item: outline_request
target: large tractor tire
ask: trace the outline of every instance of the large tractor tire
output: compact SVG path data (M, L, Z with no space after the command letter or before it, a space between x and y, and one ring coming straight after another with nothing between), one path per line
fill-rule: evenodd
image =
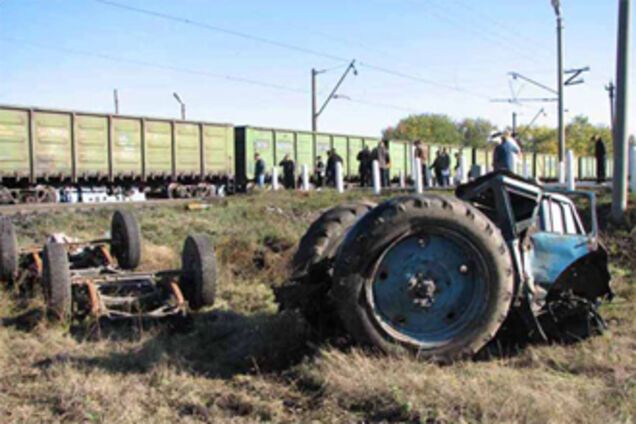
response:
M323 213L309 228L301 240L297 251L292 260L292 277L288 282L276 291L276 297L281 310L299 310L310 325L321 332L323 328L332 326L331 320L335 314L335 310L329 296L332 284L332 277L334 258L348 231L359 219L376 205L370 202L360 202L337 206Z
M514 290L514 273L509 250L499 230L485 215L469 204L453 198L438 196L416 195L397 198L384 203L368 213L351 229L339 251L334 270L334 298L338 303L338 313L347 330L358 343L378 348L387 353L408 350L422 358L446 362L472 357L493 338L508 315Z
M132 270L138 267L141 259L141 241L139 225L137 220L132 212L123 210L116 210L112 217L111 224L111 253L117 260L119 267L125 270Z
M179 285L189 305L190 309L196 310L213 305L215 301L217 280L217 262L214 247L211 240L206 235L192 235L187 237L182 252L182 272Z
M50 316L59 321L65 321L70 318L71 314L72 298L70 269L67 250L63 244L55 243L47 243L43 250L43 272L42 279L47 308Z
M14 227L10 219L4 218L0 220L0 281L6 283L12 283L18 270L18 260L17 241Z

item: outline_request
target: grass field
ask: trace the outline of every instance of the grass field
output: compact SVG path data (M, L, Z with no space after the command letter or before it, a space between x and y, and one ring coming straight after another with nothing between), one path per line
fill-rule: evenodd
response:
M603 235L610 246L616 299L602 310L611 327L606 334L571 346L531 346L507 358L441 367L407 357L385 357L351 347L338 348L308 343L307 328L295 313L278 314L271 288L283 282L298 239L321 210L343 200L334 194L294 195L279 193L231 199L197 212L165 207L138 212L144 239L143 269L153 270L178 267L182 242L188 233L207 233L214 239L221 269L219 298L215 307L197 314L187 330L168 325L97 326L93 322L61 328L44 320L41 298L24 302L10 292L0 290L0 423L79 422L122 423L157 422L339 422L384 421L425 422L632 423L636 418L636 289L634 280L636 232L608 228ZM110 212L70 213L16 219L21 244L39 243L48 232L57 231L84 238L99 237L109 228Z

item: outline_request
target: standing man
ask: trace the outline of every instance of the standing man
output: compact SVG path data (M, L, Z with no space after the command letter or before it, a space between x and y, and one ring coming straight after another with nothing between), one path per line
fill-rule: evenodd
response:
M342 157L337 154L335 148L333 148L329 151L329 155L327 163L326 172L326 179L327 185L334 187L336 186L336 163L343 163Z
M421 140L417 140L415 143L414 159L420 159L421 165L422 182L425 187L428 186L428 171L427 173L428 168L427 166L428 156L424 146L423 145Z
M510 132L507 131L502 135L500 144L496 146L493 155L494 172L502 171L515 172L515 155L519 155L521 151L516 142L512 142L511 139Z
M447 148L443 148L441 156L442 164L441 162L442 170L442 182L444 187L450 186L451 164L451 160Z
M358 153L357 158L359 165L359 173L360 183L361 187L365 187L370 186L371 154L369 147L365 145L362 150Z
M317 156L314 170L314 174L317 188L321 188L322 187L324 183L325 171L325 165L321 158L321 156Z
M390 184L389 177L390 159L386 140L381 140L378 144L373 153L372 158L378 161L379 169L380 169L381 185L383 187L389 187Z
M595 135L592 140L595 144L596 171L597 173L597 184L601 184L605 182L606 178L606 150L605 145L602 139L599 135Z
M438 187L443 186L443 159L440 150L437 150L435 159L432 165L431 164L431 169L433 169L435 176L435 182Z
M265 183L265 169L266 165L263 159L261 158L259 153L255 153L254 158L255 163L254 166L255 183L259 188L263 188Z
M289 154L285 154L284 158L279 164L283 169L283 177L284 185L286 189L295 189L295 164L293 160L291 160Z

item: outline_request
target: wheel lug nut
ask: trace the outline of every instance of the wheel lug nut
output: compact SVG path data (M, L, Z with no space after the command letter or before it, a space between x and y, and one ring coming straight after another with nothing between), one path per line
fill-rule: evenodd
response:
M467 274L469 270L468 265L464 264L462 264L461 266L460 264L459 271L460 273L465 275L466 274Z

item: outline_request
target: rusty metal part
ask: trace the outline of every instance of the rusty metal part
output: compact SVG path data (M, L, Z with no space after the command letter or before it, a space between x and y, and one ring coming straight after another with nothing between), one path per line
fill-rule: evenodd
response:
M35 269L37 273L38 276L42 275L43 269L43 264L41 256L41 252L37 251L39 252L33 252L31 253L34 263Z
M103 244L98 247L106 260L106 265L113 265L114 263L113 257L111 256L110 251L107 247L107 246Z
M182 308L185 303L185 300L177 281L176 280L172 280L168 285L170 289L175 297L177 301L177 306Z
M97 318L100 314L101 307L98 293L97 288L91 280L86 280L88 281L83 282L87 289L89 295L89 299L91 308L91 314Z

